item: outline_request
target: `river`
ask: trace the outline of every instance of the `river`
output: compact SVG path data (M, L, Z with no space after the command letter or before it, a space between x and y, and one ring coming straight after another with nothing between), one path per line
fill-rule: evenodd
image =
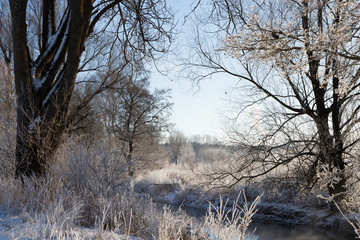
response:
M246 239L249 240L346 240L355 239L354 233L349 231L343 232L337 232L310 225L294 224L285 223L280 221L275 221L267 219L262 219L258 217L254 217L249 229L249 233L255 231L251 238ZM182 209L190 216L200 220L206 215L206 210L193 207L183 206ZM178 209L178 206L166 204L171 207L174 211Z

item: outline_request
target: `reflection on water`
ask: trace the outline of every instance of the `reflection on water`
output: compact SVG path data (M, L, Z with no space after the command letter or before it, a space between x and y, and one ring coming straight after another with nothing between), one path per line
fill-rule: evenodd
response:
M255 219L257 218L254 218L249 230L250 233L256 230L253 236L246 240L345 240L354 239L356 236L349 236L353 233L338 233L330 231L324 230L307 225L286 225L275 221ZM181 208L189 215L198 219L200 219L205 216L206 210L190 207L185 206ZM172 206L174 210L178 209Z
M284 226L279 223L273 224L264 222L260 223L258 222L254 222L251 227L250 231L253 231L256 226L255 234L248 240L341 240L354 239L354 237L350 237L349 234L344 234L331 232L312 227L313 226L300 226L302 225Z

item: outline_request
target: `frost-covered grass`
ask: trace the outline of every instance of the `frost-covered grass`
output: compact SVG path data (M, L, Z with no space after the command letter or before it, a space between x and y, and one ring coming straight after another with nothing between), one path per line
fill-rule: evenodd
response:
M229 200L220 199L220 206L210 205L208 213L204 223L200 223L180 210L175 212L165 206L161 209L157 208L151 200L138 197L132 192L125 192L113 194L109 192L107 197L103 196L93 199L89 207L89 200L73 191L51 187L53 179L26 179L24 185L18 183L17 193L11 188L6 187L6 181L2 182L0 186L1 193L6 193L10 200L14 200L11 205L2 201L2 206L6 207L0 214L0 239L113 239L138 239L154 239L163 240L180 239L184 240L191 239L219 239L220 234L222 240L231 240L235 236L239 239L244 239L246 235L246 230L255 211L257 201L248 208L247 203L240 207L239 202L234 202L233 211L229 212L227 208L230 204ZM22 194L22 198L17 197ZM88 219L93 219L92 223Z
M142 179L150 189L142 193L136 192L136 187L140 180L133 181L126 177L124 165L116 151L111 151L103 145L99 144L92 148L78 146L75 150L71 147L60 149L58 161L49 170L49 174L43 178L32 177L21 180L8 176L0 176L0 206L3 210L0 214L0 239L130 239L186 240L195 239L213 239L214 233L220 231L233 232L233 236L244 237L244 232L248 225L255 210L251 208L250 212L239 212L238 218L232 222L219 220L211 213L219 206L215 202L204 223L189 216L182 210L176 211L166 206L160 208L149 196L155 181L158 185L180 186L177 193L172 187L166 189L168 195L172 194L176 199L181 192L184 196L192 191L190 182L195 183L195 177L192 172L184 168L180 171L176 165L166 169L154 171ZM243 216L246 220L242 228L238 228ZM223 201L227 203L226 208L232 201ZM237 210L241 203L236 203ZM195 199L198 195L191 195ZM203 204L208 204L206 199Z
M304 208L299 205L285 201L285 195L292 191L286 185L279 190L284 195L284 199L272 202L277 197L270 195L264 196L260 204L256 198L260 190L265 190L264 186L250 186L226 191L218 190L210 192L187 182L195 177L192 172L180 166L170 166L166 169L158 170L143 176L134 181L130 181L124 178L97 182L97 176L105 173L106 167L96 168L96 164L89 165L83 164L81 171L68 172L67 167L55 167L51 170L56 172L43 179L30 178L25 180L23 184L16 180L8 178L0 178L0 195L1 205L4 210L0 215L3 220L0 224L1 234L0 240L5 239L64 239L137 239L159 239L163 240L180 239L240 239L250 233L246 231L254 217L267 217L276 215L279 219L294 215L288 221L296 224L296 219L300 221L310 219L308 214L318 215L318 222L329 220L326 224L334 226L338 218L330 219L326 212ZM175 211L167 207L159 208L154 202L166 202L179 206L188 206L208 210L202 221L190 217L183 211ZM77 175L87 171L87 176L81 177ZM268 190L274 194L272 187L268 182ZM256 203L260 212L254 215ZM246 197L255 205L247 204ZM238 192L247 193L238 198ZM66 166L67 162L60 162L61 166ZM145 190L139 193L139 186ZM91 171L97 171L96 175L92 175ZM153 201L148 197L154 196ZM60 171L67 171L66 175ZM92 154L83 154L87 157ZM218 198L221 193L223 198ZM289 200L297 198L293 196Z
M85 228L82 224L84 221L85 202L72 191L66 191L63 189L52 188L49 180L29 179L25 179L24 184L13 180L7 180L2 179L0 186L1 193L7 196L7 200L2 199L1 205L3 210L0 213L0 239L96 239L136 239L115 230L106 230L102 224L104 224L104 219L109 216L105 213L98 217L98 221L90 228Z
M48 176L42 179L33 178L24 179L24 184L8 175L0 177L0 205L4 210L0 215L3 220L0 226L2 239L47 239L57 237L53 239L135 239L135 236L144 239L159 239L163 240L180 239L235 239L244 237L252 219L264 218L295 224L312 223L333 228L342 216L330 216L326 204L314 194L306 196L296 188L295 183L273 179L237 185L231 189L225 188L212 189L207 184L206 174L213 170L214 162L202 162L190 164L167 165L163 168L149 171L131 180L126 177L126 167L123 160L116 148L110 148L101 142L90 147L83 146L79 142L68 141L67 145L60 149L56 163L49 170ZM203 222L185 214L186 206L203 211ZM167 202L171 207L158 207ZM173 211L179 207L183 207L184 211ZM257 196L263 194L260 204ZM238 198L239 192L246 194ZM254 215L256 203L258 212ZM352 222L357 215L351 215ZM255 202L252 206L246 202Z
M256 212L256 207L260 201L260 196L257 197L253 203L249 206L247 205L246 196L244 193L238 195L235 201L231 204L232 206L229 210L228 205L229 199L224 200L221 196L220 199L219 206L215 206L210 202L209 207L205 220L203 229L208 229L208 237L215 240L236 240L234 239L242 240L252 235L247 232L253 217ZM245 201L242 206L239 205L241 195Z
M147 192L155 201L164 202L203 210L208 207L208 202L212 202L213 206L219 206L221 201L217 200L220 194L234 203L239 192L244 191L249 202L253 202L257 196L263 194L261 201L257 206L258 212L252 217L257 221L263 221L275 222L286 225L309 225L317 229L327 231L330 235L339 231L346 233L350 235L352 231L351 227L340 213L334 214L331 209L327 201L318 197L322 189L315 189L310 193L301 190L295 183L290 180L285 181L282 179L272 178L240 184L230 189L226 188L209 189L201 187L201 180L204 176L198 177L197 167L203 170L207 168L204 163L199 163L192 169L188 169L182 165L171 165L160 170L153 171L136 179L135 184L135 191ZM356 224L356 218L360 215L354 211L347 211L346 215Z

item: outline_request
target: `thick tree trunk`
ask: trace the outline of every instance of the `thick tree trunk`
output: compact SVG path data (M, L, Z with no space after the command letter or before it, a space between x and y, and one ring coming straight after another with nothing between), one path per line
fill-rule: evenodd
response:
M329 195L333 197L333 199L337 202L339 202L344 199L346 191L346 177L344 174L345 167L345 163L343 158L342 156L342 152L338 151L337 152L335 148L334 153L329 162L330 166L331 166L330 171L334 172L336 168L337 172L337 175L336 175L338 179L339 180L332 184L329 184L328 187Z
M334 196L334 200L339 203L345 197L346 191L346 183L345 168L345 164L343 156L344 148L342 133L341 128L341 118L342 118L340 109L341 107L342 101L339 97L337 92L336 92L339 87L339 79L336 73L333 78L333 104L331 108L332 110L332 115L333 135L334 141L333 150L331 156L331 162L334 168L338 170L339 177L339 181L331 186L329 186L329 192L330 196ZM337 72L337 60L333 60L333 65L334 72Z
M333 197L335 201L339 202L345 197L346 187L346 178L344 174L345 167L345 163L343 157L343 144L341 140L341 136L336 134L332 135L330 134L330 130L327 118L323 118L322 121L317 122L317 126L319 134L319 144L320 156L319 154L320 163L326 166L330 172L330 174L336 174L336 178L338 178L336 181L328 183L328 189L329 195Z
M59 112L55 114L62 117L55 118L52 122L48 122L46 119L36 118L29 121L29 117L18 119L18 132L16 142L16 176L30 176L32 175L41 176L45 174L48 167L54 156L59 145L64 131L66 112Z
M17 122L16 167L15 175L19 177L35 175L40 176L44 174L58 147L65 129L68 111L74 87L82 51L89 30L92 8L92 1L86 0L69 1L68 11L64 13L63 19L56 31L55 20L55 0L44 1L43 10L44 19L42 31L43 42L41 52L36 60L32 60L30 56L27 41L26 12L27 0L12 0L10 2L12 21L12 30L14 54L14 66L15 84L17 99Z
M169 20L166 10L160 13L167 17L163 18L153 13L155 7L146 8L137 4L119 0L103 1L95 4L93 0L72 0L66 1L66 8L60 13L64 15L57 17L57 0L43 0L41 6L42 24L38 42L41 46L33 51L28 51L31 47L27 34L28 30L27 9L28 0L9 0L11 10L14 71L17 100L17 116L18 120L17 131L16 159L17 164L16 175L43 175L49 162L53 157L58 146L66 124L68 111L74 88L82 52L85 50L85 42L98 22L111 21L118 18L117 14L124 12L126 16L121 15L120 26L126 28L117 33L125 36L124 42L124 49L133 45L128 43L136 40L135 36L126 37L124 33L141 32L140 40L146 41L142 45L158 51L151 43L155 39L145 39L148 34L155 36L162 40L162 35L170 41L170 36L164 33L164 24L168 25ZM133 47L134 51L141 51L146 49L140 49ZM105 23L104 30L109 26ZM111 10L111 16L106 16ZM58 24L55 19L61 19ZM115 7L120 9L112 11ZM143 10L145 16L141 15ZM164 51L162 45L160 50Z
M25 176L33 176L31 175L41 176L45 174L49 164L55 153L58 145L55 146L45 141L42 141L42 139L31 134L30 134L25 138L17 138L16 159L17 163L16 164L16 177ZM61 135L59 132L59 139Z

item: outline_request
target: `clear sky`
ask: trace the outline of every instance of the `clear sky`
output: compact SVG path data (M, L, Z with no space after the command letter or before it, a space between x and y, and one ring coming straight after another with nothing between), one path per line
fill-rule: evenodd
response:
M219 136L223 133L221 130L224 112L227 103L225 100L227 97L226 92L229 87L235 84L235 80L226 75L219 75L201 82L199 87L193 84L191 80L178 77L179 73L174 70L168 76L164 76L154 70L151 76L151 81L152 87L161 88L168 88L172 89L172 100L174 104L171 122L175 124L175 128L183 132L186 136L197 135L207 135ZM194 37L192 23L189 18L184 25L184 16L191 12L191 4L195 1L193 0L169 0L168 2L175 13L178 24L178 29L181 33L176 37L177 41L175 44L180 49L186 49L183 45L189 45ZM173 55L171 61L176 61L176 57Z
M161 76L161 74L154 72L151 78L152 86L158 88L168 88L172 89L172 101L174 104L171 119L170 121L175 124L176 129L183 132L186 136L197 135L208 135L219 136L223 134L221 128L226 105L226 92L230 81L226 81L216 78L205 80L201 83L200 88L196 87L192 87L192 82L186 79L172 80L172 81L167 77Z

